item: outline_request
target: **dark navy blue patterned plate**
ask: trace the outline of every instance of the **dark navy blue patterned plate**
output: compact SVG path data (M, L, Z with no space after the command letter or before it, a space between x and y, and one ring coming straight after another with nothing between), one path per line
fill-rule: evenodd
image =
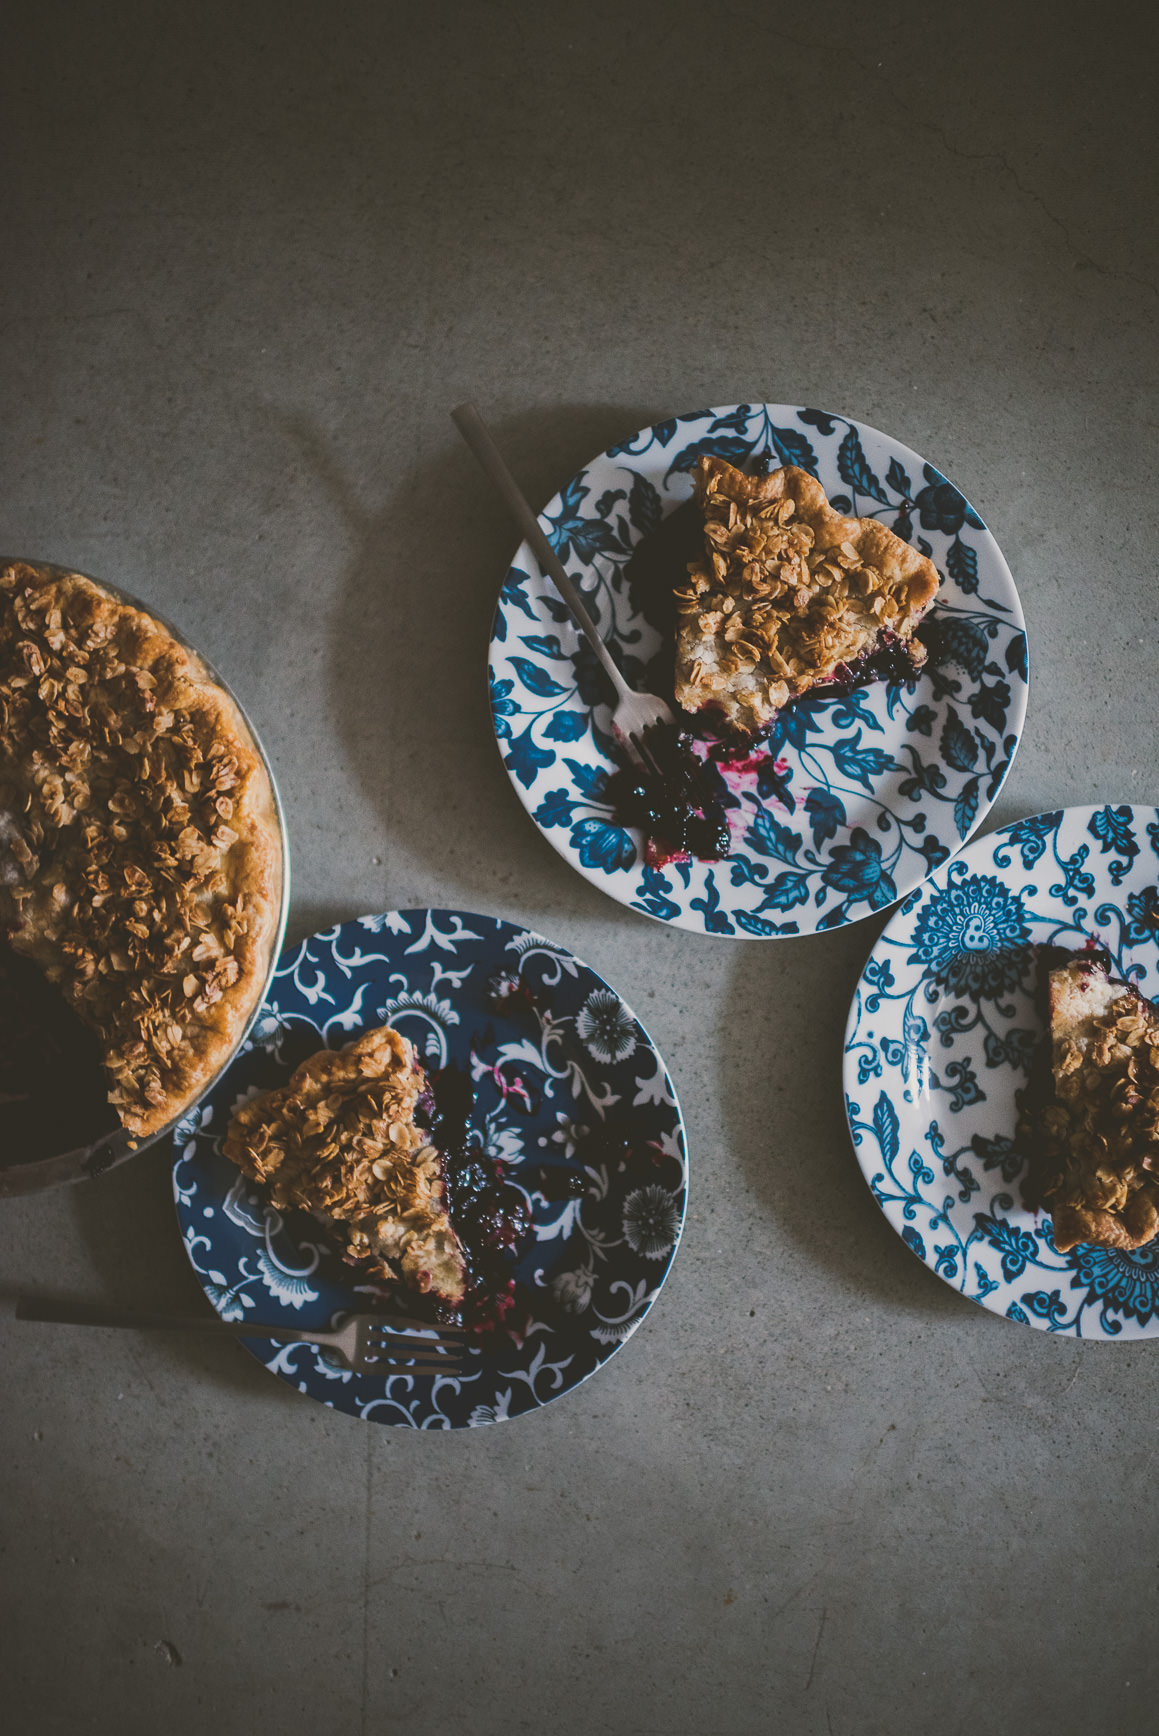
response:
M1109 950L1117 972L1151 998L1159 992L1159 810L1124 805L1074 808L1025 819L973 843L903 903L874 947L853 1000L845 1042L844 1083L848 1120L859 1163L883 1212L916 1256L962 1294L1013 1321L1076 1337L1130 1339L1159 1335L1159 1240L1132 1253L1080 1245L1061 1255L1055 1248L1049 1218L1025 1209L1019 1187L1023 1164L1012 1143L1017 1119L1016 1093L1025 1083L1042 1028L1035 1001L1036 949L1045 944L1081 949L1089 938Z
M491 1157L502 1160L529 1204L533 1228L513 1270L524 1324L517 1335L483 1334L461 1378L356 1375L329 1365L313 1346L248 1340L251 1351L279 1377L321 1402L368 1420L417 1428L470 1427L514 1417L544 1405L589 1377L630 1337L654 1301L680 1240L686 1201L685 1139L681 1113L661 1056L631 1011L601 978L565 949L500 919L458 912L418 909L360 918L320 933L283 954L255 1031L222 1081L175 1133L174 1191L185 1247L206 1293L224 1320L327 1326L339 1315L373 1306L373 1292L331 1251L318 1225L305 1216L283 1218L219 1150L234 1107L258 1091L282 1084L302 1058L324 1046L336 1049L371 1026L389 1022L409 1037L428 1071L452 1064L468 1071L475 1085L474 1138ZM519 977L535 995L497 1013L487 985L499 972Z
M729 774L731 858L646 868L639 833L616 823L605 789L616 761L607 684L553 588L524 544L505 578L493 626L489 665L494 728L513 786L539 829L580 873L622 903L680 928L737 938L811 934L880 912L915 887L959 849L989 809L1009 769L1022 730L1027 692L1025 625L1013 579L992 535L960 492L931 464L885 434L837 414L781 405L743 404L676 417L645 429L593 460L548 506L539 519L631 681L640 686L662 642L624 570L635 549L692 494L690 472L701 452L714 452L741 466L763 455L804 468L819 479L837 510L877 519L935 560L944 581L931 618L932 655L916 683L862 688L845 699L804 700L781 715L765 769Z

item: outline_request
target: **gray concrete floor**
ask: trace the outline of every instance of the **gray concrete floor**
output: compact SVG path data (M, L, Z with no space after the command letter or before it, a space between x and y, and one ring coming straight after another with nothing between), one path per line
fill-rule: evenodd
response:
M392 905L440 904L513 916L566 943L610 978L649 1023L681 1088L693 1154L691 1220L664 1294L633 1341L597 1378L538 1415L499 1428L438 1437L364 1425L304 1400L229 1345L18 1326L6 1316L22 1288L182 1309L200 1302L175 1229L165 1154L156 1151L85 1187L5 1203L0 1213L3 1476L0 1718L12 1736L383 1732L859 1736L1155 1730L1157 1347L1058 1342L964 1303L914 1260L871 1203L844 1131L837 1053L852 988L882 920L802 941L728 943L669 931L614 904L569 871L522 814L491 741L481 678L493 598L514 538L446 415L467 394L485 407L530 493L543 501L599 448L664 413L749 398L827 405L886 429L939 463L978 504L1013 566L1030 625L1034 686L1020 757L986 827L1065 803L1159 798L1154 705L1157 246L1152 11L1122 6L1113 27L1050 5L568 3L76 5L16 3L3 33L0 546L88 569L156 602L232 680L265 736L287 801L296 880L290 933Z

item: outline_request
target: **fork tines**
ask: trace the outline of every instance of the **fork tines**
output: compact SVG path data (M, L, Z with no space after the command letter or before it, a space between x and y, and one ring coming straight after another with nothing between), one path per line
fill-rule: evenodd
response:
M672 763L675 755L678 730L675 722L656 722L624 738L646 770L656 777L662 780L669 776L673 768Z
M443 1329L439 1328L439 1336L421 1336L415 1333L383 1328L377 1324L368 1329L362 1361L372 1369L411 1372L457 1374L462 1368L465 1334L457 1329L446 1329L449 1338L451 1330L455 1332L455 1342L443 1342Z
M359 1362L358 1367L364 1372L375 1373L428 1374L459 1375L463 1368L461 1360L455 1355L429 1356L399 1356L393 1353L380 1356L368 1352Z
M625 738L635 752L638 763L642 769L654 778L662 780L665 774L664 769L656 753L654 737L649 741L649 732Z

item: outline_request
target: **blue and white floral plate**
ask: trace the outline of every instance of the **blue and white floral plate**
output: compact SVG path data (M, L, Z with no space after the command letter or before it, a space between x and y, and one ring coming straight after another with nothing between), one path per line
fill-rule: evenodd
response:
M1008 1319L1076 1337L1132 1339L1159 1335L1159 1240L1131 1254L1084 1245L1058 1254L1048 1217L1025 1210L1018 1187L1023 1166L1012 1144L1017 1118L1016 1092L1024 1086L1042 1027L1035 1003L1036 949L1045 944L1081 948L1089 938L1108 948L1118 973L1151 998L1159 994L1159 810L1125 805L1074 808L1028 818L977 841L905 900L880 937L862 974L849 1017L843 1058L847 1117L859 1161L879 1206L913 1252L957 1291Z
M327 1405L376 1422L419 1428L469 1427L522 1415L578 1385L613 1355L642 1321L663 1282L682 1231L686 1198L685 1138L681 1113L661 1056L630 1010L599 976L565 949L496 917L419 908L366 917L327 930L284 952L255 1031L222 1081L176 1132L173 1176L177 1212L188 1255L207 1295L224 1320L328 1326L341 1314L373 1307L373 1295L327 1246L318 1226L305 1216L285 1220L221 1154L221 1140L235 1106L260 1090L283 1084L299 1061L322 1047L338 1048L374 1024L390 1023L410 1037L428 1070L452 1064L469 1071L475 1087L474 1136L526 1193L534 1231L513 1272L531 1320L518 1339L499 1332L482 1337L461 1378L357 1375L331 1367L312 1345L245 1341L277 1376ZM496 1014L487 985L500 972L522 978L538 1002ZM598 1151L601 1128L627 1136L628 1150Z
M540 521L625 671L638 686L661 641L631 594L623 569L639 542L692 493L690 473L700 452L716 452L740 466L765 453L817 476L837 509L878 519L934 559L942 575L938 644L915 686L862 688L847 699L805 701L784 714L771 745L778 775L730 775L733 854L726 862L644 867L640 835L614 823L605 784L616 763L606 679L525 543L505 579L493 625L489 667L494 728L516 793L548 840L581 874L622 903L680 928L740 938L806 934L839 926L885 908L917 885L957 850L984 817L1008 771L1023 726L1027 677L1024 620L1013 580L996 542L971 506L935 467L887 435L837 414L781 405L742 404L675 417L644 429L595 459L548 505Z

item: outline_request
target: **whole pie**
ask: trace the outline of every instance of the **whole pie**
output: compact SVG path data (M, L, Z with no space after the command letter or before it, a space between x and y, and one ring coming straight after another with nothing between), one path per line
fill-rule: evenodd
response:
M1051 1079L1042 1100L1020 1118L1019 1136L1030 1157L1029 1205L1043 1205L1051 1212L1055 1244L1062 1253L1081 1243L1131 1250L1145 1245L1159 1232L1159 1010L1130 984L1111 977L1105 956L1090 951L1059 962L1048 973Z
M285 1086L255 1096L235 1111L223 1145L224 1155L265 1188L270 1202L279 1209L300 1208L315 1214L341 1238L343 1255L375 1276L401 1279L407 1287L452 1304L462 1300L467 1282L467 1260L449 1217L443 1162L427 1131L416 1122L416 1109L430 1101L426 1077L409 1040L391 1027L372 1028L342 1050L322 1050L299 1065Z
M850 678L865 661L886 652L902 673L915 674L926 658L925 647L912 636L938 591L939 574L931 561L874 519L846 517L831 508L821 484L803 469L789 465L760 476L749 476L717 456L700 456L694 486L704 517L704 553L689 565L687 582L676 590L675 694L685 711L719 713L730 729L747 735L761 733L789 701L814 688Z
M283 866L280 828L270 779L239 709L202 663L153 617L79 574L15 561L0 568L0 928L13 948L33 960L97 1036L111 1103L124 1127L139 1138L151 1136L196 1100L232 1053L262 995L280 917Z

